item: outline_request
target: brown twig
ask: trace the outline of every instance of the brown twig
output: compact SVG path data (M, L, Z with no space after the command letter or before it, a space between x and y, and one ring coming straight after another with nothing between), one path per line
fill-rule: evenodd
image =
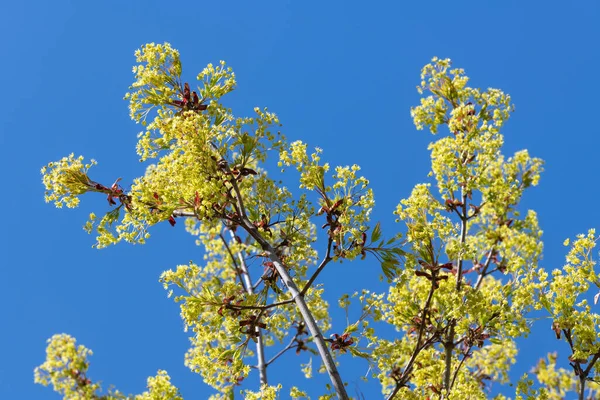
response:
M308 281L300 292L302 296L305 295L308 290L311 286L314 281L327 264L332 260L331 254L331 250L333 239L329 238L325 257L321 262L319 266Z

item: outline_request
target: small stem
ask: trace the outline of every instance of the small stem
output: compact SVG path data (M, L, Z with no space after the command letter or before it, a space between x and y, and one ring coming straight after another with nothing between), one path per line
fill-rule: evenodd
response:
M295 347L294 344L299 336L299 335L300 334L296 333L291 341L289 342L287 346L280 351L267 362L267 366L269 365L286 352L292 348L297 347L297 344Z
M242 286L246 291L246 286L244 278L242 276L243 270L239 267L233 254L226 240L222 234L219 234L220 237L233 263L235 272L239 279Z
M478 278L475 286L475 290L478 290L482 282L484 277L485 277L490 264L491 263L492 255L494 252L494 247L491 247L493 248L489 250L487 258L481 273Z
M599 352L595 354L588 366L585 370L584 373L586 376L587 377L596 363L600 357L600 352Z
M263 278L261 278L263 277L259 278L257 282L252 286L253 290L256 290L260 284L261 283L263 282Z
M412 371L413 365L418 355L425 346L421 346L421 341L425 327L427 317L435 288L435 282L433 279L432 282L426 303L421 314L421 322L420 322L416 346L401 376L398 380L394 389L390 395L385 400L391 400L403 386L405 386Z
M466 359L468 354L470 351L472 347L472 344L468 349L466 353L463 357L456 369L453 376L450 386L450 387L449 391L453 386L457 377L458 373L460 369L464 363Z
M175 217L192 217L197 218L196 214L194 212L190 211L186 211L182 209L180 210L175 210L171 213Z
M283 305L289 304L294 302L293 298L288 300L282 301L281 302L273 303L265 305L245 305L231 304L227 305L227 309L238 310L247 309L264 311L269 309Z
M294 347L293 345L294 341L293 339L285 348L281 350L266 363L268 367L268 365L269 365L282 355L288 350Z
M333 240L329 237L328 244L326 254L324 258L317 269L306 284L305 285L301 291L301 295L305 295L307 291L311 286L314 281L327 264L332 260L331 255L330 257L331 252L331 248Z

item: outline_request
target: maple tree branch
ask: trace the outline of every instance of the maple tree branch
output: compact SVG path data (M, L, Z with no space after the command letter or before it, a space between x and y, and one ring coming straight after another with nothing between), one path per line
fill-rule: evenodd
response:
M333 239L329 238L325 257L321 262L319 266L305 285L301 291L301 295L305 295L307 291L311 286L314 281L327 264L332 260L331 254L331 250Z
M297 347L297 346L298 345L294 346L295 340L295 338L291 340L286 347L281 350L266 363L267 365L268 366L278 358L284 354L284 353L292 348Z
M269 365L286 352L291 349L295 347L298 347L298 343L294 346L299 336L303 334L301 331L297 331L297 332L287 346L281 350L267 362L267 366Z
M444 386L446 389L446 396L449 396L451 386L452 364L452 354L455 346L454 342L455 338L455 330L456 320L449 321L449 327L444 346L445 351ZM463 185L461 189L462 199L461 232L460 242L461 248L466 243L467 225L467 194ZM460 292L462 283L463 271L463 255L459 252L457 263L456 281L455 288L456 292Z
M258 359L258 373L260 377L260 385L268 385L267 374L267 364L265 364L265 349L261 330L259 326L255 326L254 328L256 332L256 355ZM237 253L240 265L241 277L244 281L243 285L248 294L254 294L254 290L252 287L252 279L250 279L250 273L246 264L246 261L241 253ZM221 234L221 238L225 244L230 255L233 256L225 239ZM230 235L235 241L235 233L230 229L228 229ZM235 259L233 261L235 265ZM237 266L236 271L237 273Z
M591 369L600 355L596 354L593 360L590 364L585 371L581 368L581 363L578 361L572 361L570 364L579 380L580 384L579 386L578 399L580 400L584 400L585 384L588 374ZM562 329L563 332L573 354L575 353L575 349L571 335L571 329Z
M219 234L219 235L231 259L234 266L234 269L238 278L240 281L240 283L245 290L247 290L244 280L242 276L242 271L243 271L238 265L234 255L233 254L227 242L222 233Z
M175 217L192 217L197 218L196 214L195 213L190 211L186 211L182 209L178 209L173 211L172 214Z
M580 400L584 400L585 384L588 379L588 376L597 361L600 357L600 352L596 352L598 353L595 353L591 361L585 370L582 370L580 376L579 375L580 382L580 386L578 395L578 399ZM580 369L581 371L581 366Z
M467 358L469 353L473 346L474 345L470 345L467 350L466 354L463 355L463 357L459 363L459 364L455 370L453 376L452 380L449 387L448 391L452 388L456 380L459 371L462 366Z
M478 290L482 282L484 277L485 277L490 264L491 263L492 255L494 252L494 247L492 247L489 251L481 273L478 278L475 286L475 290ZM492 270L490 273L493 272Z
M292 299L288 300L287 300L262 306L258 305L245 305L233 304L229 304L225 307L228 309L237 310L247 309L252 310L258 310L265 311L271 308L277 307L279 306L293 303L295 301Z
M394 397L401 388L405 386L408 381L418 354L428 345L431 338L422 345L421 344L422 337L424 332L428 314L429 314L431 303L435 289L436 283L435 279L432 279L429 293L422 311L417 340L414 350L409 360L400 377L397 381L394 389L390 395L385 399L390 400L394 398Z
M586 376L587 377L596 363L600 357L600 352L596 352L598 353L595 353L591 361L588 365L588 366L584 371L584 373Z
M222 234L219 235L231 258L239 278L246 292L251 295L254 293L251 280L245 259L241 253L237 253L239 260L239 267L231 250ZM266 369L267 365L265 362L265 352L263 339L261 329L259 326L255 326L257 355L258 363L259 377L261 385L268 384L267 373ZM235 240L235 235L232 230L228 230L233 239Z
M232 186L235 200L234 204L240 216L240 226L246 230L250 236L252 236L265 252L273 264L284 284L292 296L315 343L326 370L337 394L339 399L344 400L349 399L343 382L321 332L302 294L294 282L273 246L263 237L257 228L249 219L246 213L242 196L239 188L235 179L229 181ZM231 174L230 168L224 159L219 161L221 168Z

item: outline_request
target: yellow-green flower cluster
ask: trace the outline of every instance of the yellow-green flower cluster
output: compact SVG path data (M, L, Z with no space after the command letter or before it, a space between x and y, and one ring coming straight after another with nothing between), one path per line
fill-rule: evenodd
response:
M170 378L166 371L160 369L155 377L149 377L147 381L147 386L148 390L140 395L135 395L135 400L183 400L183 398L180 394L179 390L171 383Z
M133 67L136 80L131 86L132 92L126 94L125 98L130 100L130 114L132 118L139 122L145 120L148 113L152 107L158 106L164 109L176 94L182 70L178 51L172 48L168 43L162 44L149 43L145 45L140 49L135 52L136 60L139 64Z
M290 390L290 398L295 399L303 399L310 400L310 398L305 392L294 386Z
M311 190L317 190L326 191L325 180L325 175L329 170L329 163L319 164L321 157L322 149L316 148L314 153L309 156L307 153L307 144L300 141L296 141L290 144L289 149L282 149L279 156L280 157L279 166L295 166L297 170L301 173L300 180L300 188Z
M60 208L64 205L70 208L74 208L78 206L80 201L78 196L85 193L90 190L91 181L87 175L90 167L97 163L93 160L85 165L83 156L75 157L73 153L56 162L51 162L40 170L43 176L43 183L46 189L45 198L45 202L54 202L55 206Z
M429 184L418 184L414 188L409 198L401 200L396 209L395 213L398 217L397 221L404 221L407 228L406 239L416 254L427 251L434 242L446 242L448 246L452 247L453 243L451 239L457 236L457 228L448 216L443 206L431 193ZM449 252L453 252L450 248Z
M265 109L256 108L254 117L237 118L219 102L221 97L235 88L235 75L222 61L218 66L208 65L198 76L201 85L197 90L204 108L186 109L184 105L191 89L182 82L179 55L169 44L155 44L151 43L137 51L136 56L139 63L134 69L135 81L126 97L129 101L132 118L139 122L151 119L145 131L139 135L138 152L142 160L159 157L155 164L149 165L143 177L135 179L127 196L126 210L119 206L101 218L92 218L85 226L89 232L95 227L98 234L98 248L124 240L134 243L143 243L149 235L147 229L151 225L168 220L173 224L173 211L184 210L193 212L200 221L221 218L233 209L231 178L236 176L243 196L255 196L252 175L260 170L258 164L265 161L269 150L276 150L285 143L282 137L271 132L271 126L278 124L277 116ZM84 164L82 158L71 155L42 169L47 201L54 201L57 206L75 207L79 201L78 196L90 190L91 181L87 174L89 167L96 163ZM221 161L229 164L230 170L224 167ZM280 194L280 203L285 204Z
M34 381L45 386L52 385L55 391L63 395L65 399L69 400L90 399L100 390L99 384L91 382L86 375L89 365L88 358L93 352L82 345L77 346L74 338L65 334L57 334L48 340L48 345L46 351L46 361L34 370Z
M335 214L337 219L335 226L328 219L329 235L335 244L335 258L352 259L363 253L363 248L360 244L364 240L363 235L369 228L368 224L371 212L375 204L373 191L368 186L369 182L364 176L358 176L359 165L345 166L337 166L332 176L333 184L330 186L326 184L326 174L330 168L328 163L320 164L322 150L318 148L309 156L307 152L307 144L297 141L280 151L279 166L295 166L300 173L300 188L316 191L320 196L320 203L322 207L319 213Z
M279 399L279 392L283 386L280 384L276 386L271 386L263 384L259 392L255 392L248 390L243 391L244 399L249 400L275 400Z
M170 378L166 371L160 369L155 377L149 377L147 381L148 391L136 396L125 396L117 390L110 389L108 393L100 395L101 388L99 383L92 382L87 375L89 364L88 358L93 352L82 345L76 346L76 339L66 334L57 334L49 339L46 351L46 361L34 370L34 381L45 386L52 385L55 391L59 393L67 400L92 400L96 399L117 400L131 399L136 400L183 400L177 388L170 382Z
M352 243L360 242L363 233L369 229L368 225L371 212L375 204L373 191L368 187L369 181L365 178L361 176L357 176L357 172L360 171L360 166L356 165L343 167L339 166L335 168L335 174L333 175L334 183L332 187L335 199L343 199L341 216L340 214L338 221L342 227L342 231L337 236L336 243L343 248L349 249L343 253L344 257L348 259L352 259L361 254L361 250L360 246L351 246Z
M579 234L573 244L566 240L565 245L570 245L570 249L566 259L567 263L560 269L555 269L552 274L552 278L547 290L541 297L544 307L551 313L553 320L553 329L558 332L567 332L571 337L573 352L570 359L583 361L600 351L600 315L593 311L587 300L583 296L589 291L591 284L598 291L600 276L595 270L596 263L593 254L598 238L594 229L590 229L587 234Z

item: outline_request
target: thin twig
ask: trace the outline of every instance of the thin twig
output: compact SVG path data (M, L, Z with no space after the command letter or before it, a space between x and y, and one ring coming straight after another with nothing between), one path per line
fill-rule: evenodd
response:
M324 258L317 269L308 281L300 292L302 296L305 295L307 291L311 286L314 281L327 264L332 260L331 254L331 250L333 239L329 238L325 257Z
M236 274L239 279L242 286L247 292L247 289L242 276L243 270L239 267L231 250L226 240L222 234L221 232L219 235L226 249L229 254L233 264Z
M280 351L274 356L266 363L267 367L269 365L286 352L292 348L296 347L299 345L294 346L294 343L296 343L296 339L300 336L296 333L293 338L288 344L287 346Z
M246 305L232 304L228 304L227 307L228 309L237 310L247 309L252 310L259 310L264 311L269 309L272 308L284 305L293 303L294 302L293 298L288 300L282 301L281 302L273 303L265 305Z
M436 284L434 279L432 279L430 290L421 314L421 321L419 325L419 329L417 338L417 342L413 351L412 355L398 380L394 389L390 395L385 399L391 400L402 387L406 385L409 376L412 371L413 365L418 355L423 348L420 343L424 332L428 314Z
M473 346L474 345L470 345L468 348L466 353L461 360L454 373L453 376L450 386L448 390L449 391L453 386L457 377L459 371L462 366L467 358L468 354L472 348Z
M487 270L488 269L491 262L492 256L495 250L494 246L489 250L487 258L481 273L479 276L474 289L478 290L482 282L484 277L486 276ZM493 271L489 272L492 273Z

